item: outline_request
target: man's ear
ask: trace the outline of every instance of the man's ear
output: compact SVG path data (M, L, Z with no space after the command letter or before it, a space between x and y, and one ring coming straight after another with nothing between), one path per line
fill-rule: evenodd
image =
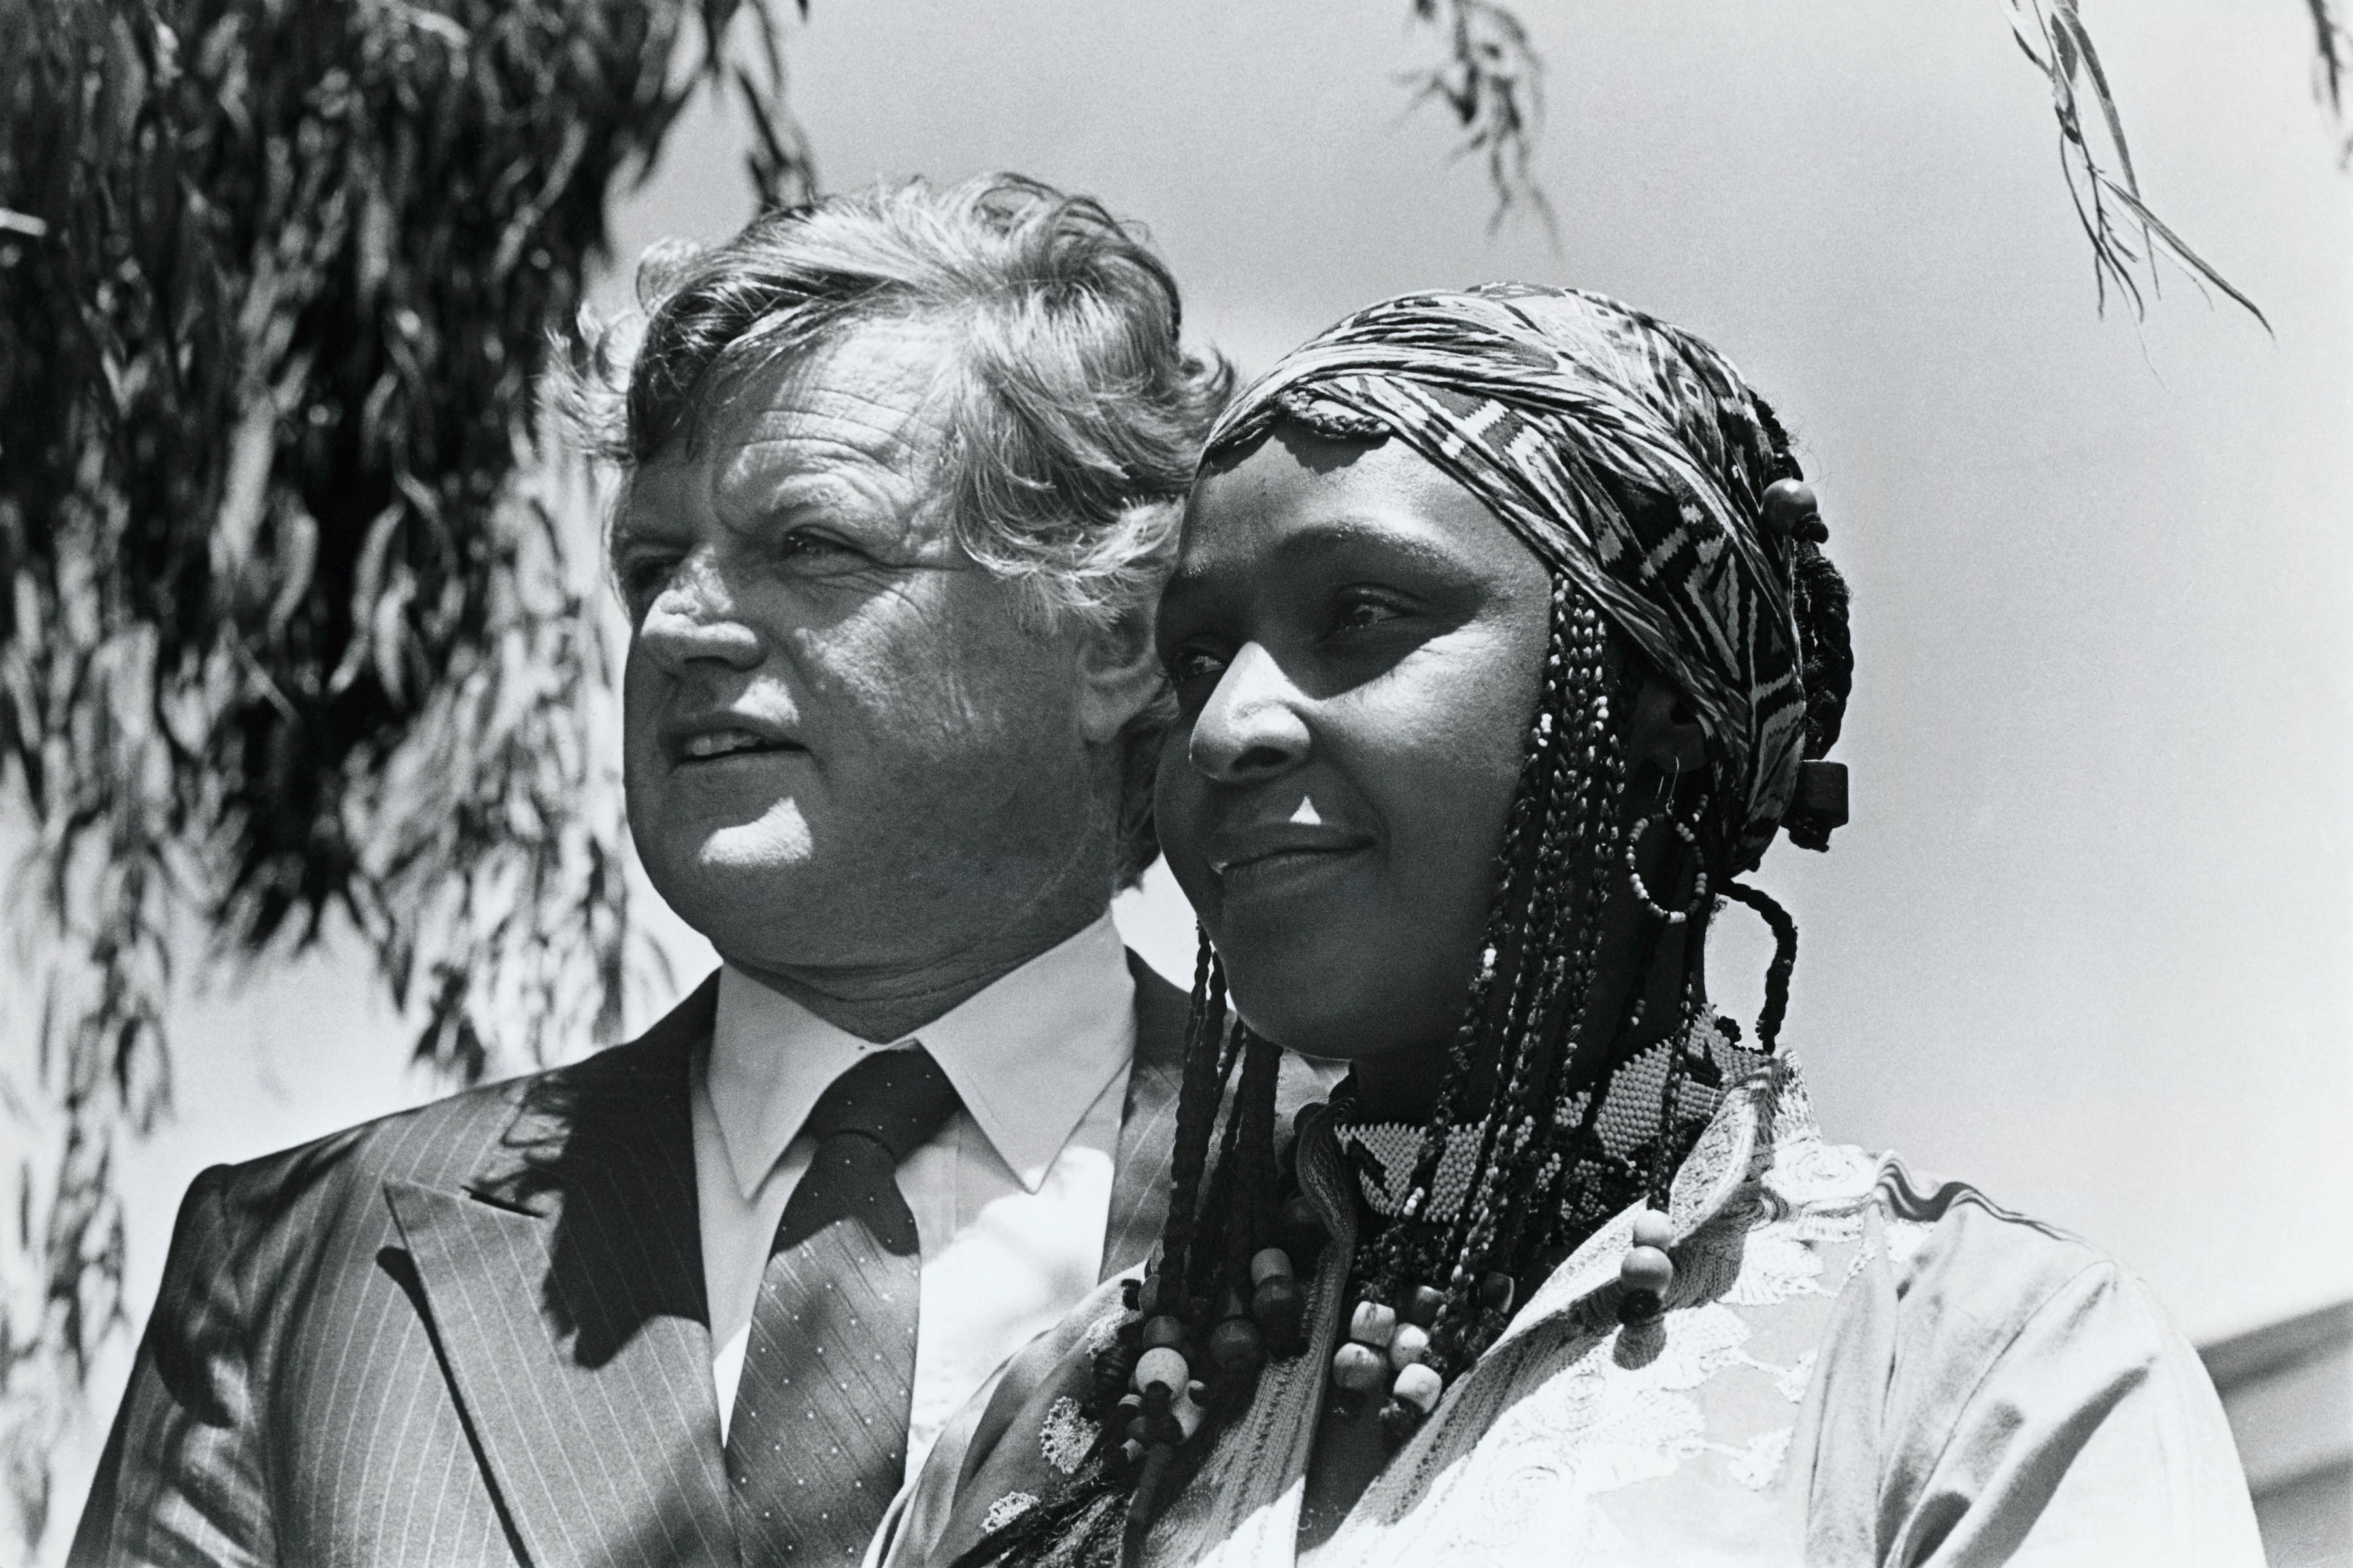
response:
M1077 653L1078 715L1083 738L1092 744L1109 744L1154 699L1164 686L1164 675L1154 642L1154 606L1145 605L1103 626L1087 625L1080 630Z
M1663 773L1678 774L1704 767L1707 758L1705 733L1687 701L1677 689L1657 675L1644 671L1635 694L1628 735L1628 763L1632 768L1647 764Z

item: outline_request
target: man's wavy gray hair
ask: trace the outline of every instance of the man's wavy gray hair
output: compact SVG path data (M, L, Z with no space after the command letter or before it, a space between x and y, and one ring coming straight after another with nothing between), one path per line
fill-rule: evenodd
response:
M1231 392L1232 370L1219 355L1190 355L1180 346L1180 292L1166 264L1098 202L1001 173L940 190L921 180L884 184L760 217L721 246L652 253L639 268L638 295L648 318L625 387L594 439L626 472L692 435L699 411L748 373L787 354L805 353L876 319L947 322L958 351L948 388L946 469L957 542L985 569L1019 584L1041 631L1076 616L1100 626L1149 612L1173 556L1178 511L1208 427ZM1157 753L1175 709L1165 688L1122 734L1121 884L1132 882L1158 853L1149 802Z

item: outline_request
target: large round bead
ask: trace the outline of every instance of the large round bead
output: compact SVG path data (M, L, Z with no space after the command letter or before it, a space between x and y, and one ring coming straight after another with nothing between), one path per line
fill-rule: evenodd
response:
M1253 1323L1240 1318L1229 1318L1217 1324L1208 1336L1208 1348L1211 1361L1221 1369L1240 1373L1254 1372L1263 1363L1265 1357L1264 1339L1261 1331Z
M1291 1279L1294 1273L1293 1262L1287 1251L1278 1247L1270 1247L1260 1250L1253 1255L1250 1263L1250 1273L1252 1285L1256 1287L1271 1278Z
M1430 1340L1428 1331L1411 1322L1398 1325L1388 1342L1388 1351L1392 1366L1401 1369L1421 1362L1428 1353Z
M1351 1340L1385 1351L1397 1326L1397 1316L1393 1309L1382 1303L1368 1300L1358 1302L1354 1309L1349 1330Z
M1427 1328L1434 1323L1443 1305L1443 1293L1430 1286L1419 1284L1410 1290L1403 1305L1401 1314L1407 1321Z
M1409 1441L1423 1421L1425 1413L1410 1404L1392 1396L1385 1402L1379 1414L1380 1429L1388 1447L1393 1450Z
M1364 1343L1351 1342L1339 1347L1333 1357L1333 1378L1340 1387L1357 1394L1368 1394L1379 1388L1388 1378L1388 1362L1381 1352Z
M1145 1348L1177 1347L1186 1339L1186 1329L1182 1321L1172 1315L1161 1314L1148 1319L1144 1325L1142 1342Z
M1165 1386L1173 1396L1186 1389L1190 1380L1188 1364L1179 1352L1165 1347L1145 1351L1138 1359L1133 1380L1134 1385L1139 1392L1148 1391L1155 1384Z
M1516 1285L1509 1274L1495 1270L1482 1276L1478 1285L1478 1300L1481 1307L1496 1311L1508 1311L1513 1304Z
M1785 478L1767 487L1760 499L1764 521L1771 532L1820 542L1828 539L1827 530L1820 521L1818 498L1812 489L1802 481Z
M1620 1283L1628 1291L1645 1291L1662 1296L1674 1275L1673 1264L1666 1252L1653 1246L1638 1246L1631 1248L1621 1262Z
M1253 1293L1250 1315L1262 1326L1271 1327L1279 1321L1296 1322L1303 1312L1304 1296L1296 1279L1278 1275L1260 1283Z
M1391 1391L1394 1396L1414 1406L1426 1415L1435 1406L1442 1391L1442 1380L1435 1370L1424 1363L1417 1363L1398 1370Z
M1303 1194L1294 1194L1280 1209L1277 1225L1278 1231L1292 1246L1312 1247L1321 1244L1324 1235L1323 1223L1311 1202Z
M1672 1225L1667 1215L1654 1209L1642 1209L1634 1215L1631 1224L1631 1241L1635 1246L1663 1249L1667 1247L1672 1238Z

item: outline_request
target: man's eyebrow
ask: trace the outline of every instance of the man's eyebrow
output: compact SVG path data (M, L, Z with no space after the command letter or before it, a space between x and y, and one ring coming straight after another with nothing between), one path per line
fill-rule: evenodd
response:
M659 521L649 521L635 511L615 519L607 531L607 552L616 552L626 547L657 542L677 531L664 529Z

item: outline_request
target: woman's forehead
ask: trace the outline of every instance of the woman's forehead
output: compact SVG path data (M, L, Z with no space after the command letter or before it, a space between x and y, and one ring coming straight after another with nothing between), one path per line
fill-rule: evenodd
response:
M1335 440L1284 424L1242 458L1207 469L1188 498L1177 569L1179 579L1258 570L1284 556L1351 537L1369 541L1387 535L1399 546L1449 544L1474 554L1525 551L1478 498L1399 438L1369 443Z

